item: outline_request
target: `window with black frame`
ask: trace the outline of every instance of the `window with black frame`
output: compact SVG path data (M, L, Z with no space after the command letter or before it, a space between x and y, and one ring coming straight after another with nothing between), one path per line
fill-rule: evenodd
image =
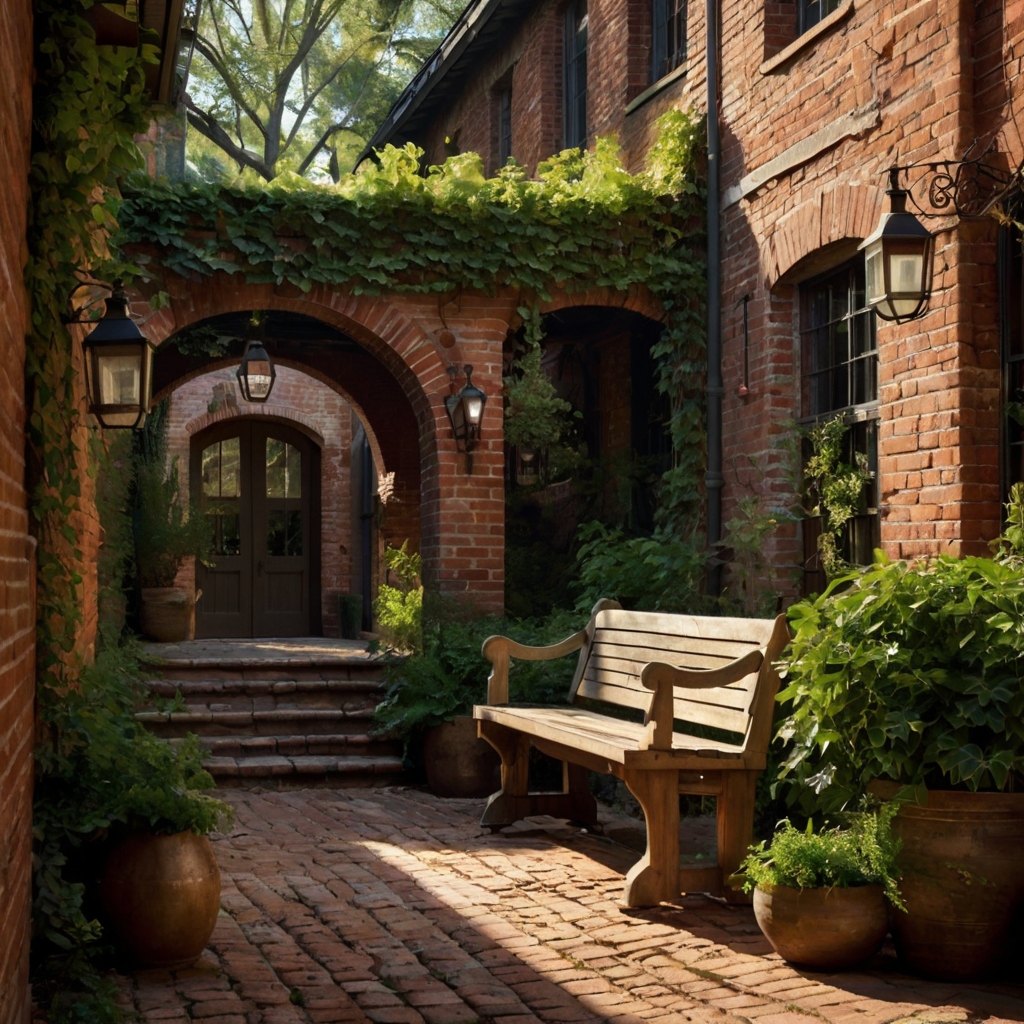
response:
M498 167L504 167L512 153L512 94L511 87L507 87L500 90L497 97L498 159L497 163Z
M848 523L841 553L846 560L859 564L870 564L874 549L879 546L879 524L877 486L878 363L875 314L866 304L863 260L857 259L827 274L800 285L801 395L802 424L810 425L843 415L849 425L843 443L843 461L851 465L862 463L870 475L865 485L858 514ZM805 592L820 592L826 582L817 557L817 540L821 525L814 520L804 523Z
M652 82L657 81L679 66L686 59L686 0L653 0L652 17Z
M1003 497L1005 501L1011 484L1024 480L1024 234L1019 227L1004 227L1000 239L1000 260L1002 272L1001 309L1001 326L1003 359L1004 443Z
M841 0L798 0L798 34L802 34L817 24L840 6Z
M564 35L564 148L585 147L587 143L587 57L588 11L587 0L573 0L566 9Z

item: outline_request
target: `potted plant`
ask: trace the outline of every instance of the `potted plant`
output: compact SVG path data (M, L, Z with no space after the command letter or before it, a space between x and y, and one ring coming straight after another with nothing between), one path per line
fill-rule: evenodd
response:
M864 812L853 815L849 826L814 832L812 822L801 832L786 819L769 844L754 846L739 870L745 875L744 890L753 893L754 913L761 930L784 959L813 969L845 969L859 964L878 951L888 930L887 899L895 908L904 909L897 885L895 862L900 843L893 838L890 825L898 806L893 803L885 805L876 813Z
M141 595L140 623L143 634L151 639L163 642L174 642L193 638L196 596L190 589L174 586L176 576L186 557L203 555L209 548L209 522L194 504L183 505L179 491L177 459L173 459L168 470L161 459L139 461L137 472L136 562Z
M1024 896L1024 694L1024 531L1023 488L1016 486L1008 508L1010 525L993 558L941 556L914 564L888 561L879 552L875 565L839 576L821 596L795 605L789 615L794 638L781 664L785 687L778 698L789 706L777 734L790 746L780 774L794 800L825 810L846 806L870 785L879 795L904 801L893 827L903 843L901 890L909 912L893 920L894 943L904 966L931 977L976 978L997 970L1002 960L1015 907Z
M228 827L232 808L204 792L214 784L202 767L202 749L193 735L175 747L149 732L133 715L145 693L132 647L106 646L65 691L59 703L48 703L41 716L34 825L36 874L35 931L44 947L61 955L78 946L90 946L111 936L134 964L150 967L178 967L194 961L205 947L217 918L220 899L219 872L207 834Z
M201 791L213 787L213 779L202 768L203 753L197 737L190 735L177 749L141 728L124 747L123 763L108 763L108 768L120 775L118 801L112 847L101 878L100 895L103 908L117 943L136 966L174 969L190 965L199 957L211 936L220 907L220 872L207 834L228 826L232 808Z

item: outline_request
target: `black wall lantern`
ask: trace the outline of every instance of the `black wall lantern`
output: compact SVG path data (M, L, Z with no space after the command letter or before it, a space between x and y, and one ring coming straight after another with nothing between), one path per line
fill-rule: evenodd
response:
M473 370L471 364L463 367L467 383L456 393L445 397L445 407L451 422L458 451L467 453L467 472L472 473L472 452L479 442L480 429L487 397L485 393L472 384L471 377ZM457 367L451 366L448 371L453 384L458 373Z
M103 428L142 429L151 401L153 348L131 318L127 296L120 283L115 283L112 293L106 300L106 311L95 328L83 341L87 393L89 409Z
M899 323L918 318L925 311L931 291L933 237L916 216L906 210L908 192L899 186L899 168L894 167L889 170L889 187L886 193L890 200L890 211L883 214L878 227L859 247L865 252L866 301L882 319Z
M249 403L265 403L270 396L276 377L276 370L261 340L248 339L237 373L239 386L244 399Z

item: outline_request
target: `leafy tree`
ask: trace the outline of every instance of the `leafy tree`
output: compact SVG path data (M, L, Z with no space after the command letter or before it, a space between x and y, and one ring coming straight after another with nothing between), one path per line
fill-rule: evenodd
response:
M457 0L211 0L200 7L199 23L183 31L184 47L194 49L185 102L189 124L201 137L190 141L190 155L204 177L216 172L219 153L226 154L242 173L248 169L269 182L283 171L329 173L335 180L381 121L397 95L454 20Z

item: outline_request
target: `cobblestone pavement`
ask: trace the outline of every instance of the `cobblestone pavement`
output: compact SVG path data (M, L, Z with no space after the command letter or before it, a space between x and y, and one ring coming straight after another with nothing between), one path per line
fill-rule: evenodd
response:
M332 1021L389 1024L533 1024L544 1022L744 1024L927 1024L1024 1021L1024 988L1010 985L929 984L898 973L892 955L881 954L867 971L826 976L793 970L779 959L761 936L748 907L728 907L703 896L687 896L674 905L638 911L619 906L624 872L636 854L624 847L549 819L535 819L493 836L477 826L481 801L442 801L412 789L226 793L237 810L234 831L214 842L223 876L222 911L209 948L195 967L175 973L144 971L123 980L124 992L147 1021L212 1024L327 1024Z

